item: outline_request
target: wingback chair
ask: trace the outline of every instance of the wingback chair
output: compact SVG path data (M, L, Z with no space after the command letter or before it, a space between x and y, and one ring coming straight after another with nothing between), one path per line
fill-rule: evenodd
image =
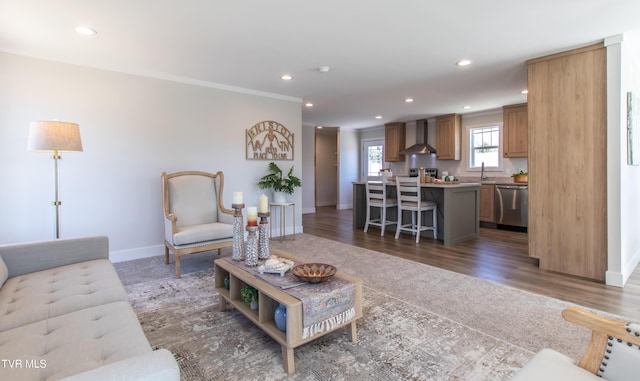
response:
M169 265L169 251L173 252L175 257L176 278L180 278L180 259L182 255L217 249L220 255L220 248L233 246L233 211L224 207L222 199L224 180L223 172L219 171L215 174L197 171L184 171L169 174L163 172L162 177L165 238L165 263Z

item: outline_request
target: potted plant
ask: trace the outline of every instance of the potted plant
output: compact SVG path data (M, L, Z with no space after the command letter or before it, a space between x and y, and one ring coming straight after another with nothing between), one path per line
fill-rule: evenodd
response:
M521 169L518 173L515 173L510 176L513 178L514 182L528 182L528 173Z
M284 194L293 194L295 188L301 186L301 180L293 174L293 165L289 170L286 176L276 163L270 161L269 166L269 171L270 173L260 178L258 185L260 189L273 189L274 193L274 202L285 202Z
M258 308L258 290L253 287L249 285L244 285L242 289L241 290L241 296L242 300L254 310Z

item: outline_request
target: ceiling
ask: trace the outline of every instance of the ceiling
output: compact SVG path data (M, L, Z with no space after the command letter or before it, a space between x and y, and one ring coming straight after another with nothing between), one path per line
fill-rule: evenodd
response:
M224 88L238 88L273 94L284 99L301 100L303 126L336 126L349 129L377 126L394 121L408 121L450 113L469 113L499 108L503 105L525 102L526 60L590 44L620 33L640 30L640 0L439 0L327 0L321 1L287 0L191 0L182 2L162 0L0 0L0 51L92 67ZM98 32L95 36L82 36L73 31L79 24L90 26ZM454 64L464 58L474 61L470 66L459 67ZM285 73L294 76L289 82L279 79ZM317 69L328 65L331 69L324 74ZM405 103L406 97L414 98L414 103ZM314 107L304 107L305 102L312 102Z

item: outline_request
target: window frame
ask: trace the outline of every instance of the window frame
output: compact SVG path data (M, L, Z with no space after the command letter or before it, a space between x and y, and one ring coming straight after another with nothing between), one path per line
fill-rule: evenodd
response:
M471 167L471 160L473 151L471 134L473 130L487 128L497 127L499 136L498 141L498 166L485 166L485 172L502 172L504 163L503 156L503 123L485 123L483 124L473 125L466 127L466 156L467 154L466 163L466 170L469 172L481 172L481 167Z

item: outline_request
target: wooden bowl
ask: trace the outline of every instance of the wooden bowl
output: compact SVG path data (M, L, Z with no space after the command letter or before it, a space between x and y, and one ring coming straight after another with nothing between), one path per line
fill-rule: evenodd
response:
M292 273L299 279L306 282L311 283L318 283L323 282L329 279L334 276L337 271L336 267L328 264L320 263L307 263L298 265L292 268Z

